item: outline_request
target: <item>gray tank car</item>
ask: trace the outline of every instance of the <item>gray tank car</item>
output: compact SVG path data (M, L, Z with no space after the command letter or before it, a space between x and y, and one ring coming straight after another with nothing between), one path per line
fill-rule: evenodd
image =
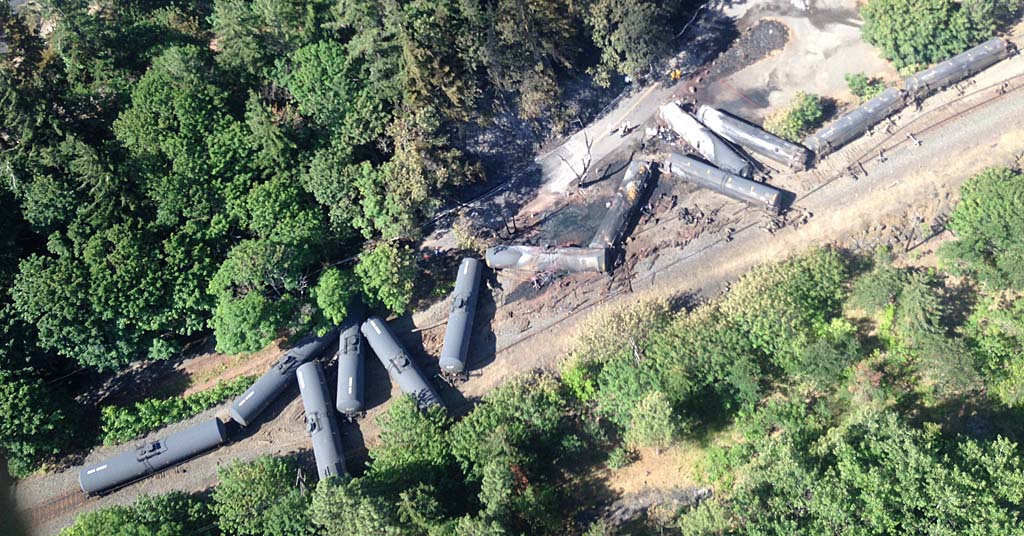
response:
M750 178L753 174L753 167L749 161L729 146L727 142L717 136L708 128L676 104L670 102L660 107L660 116L668 125L675 132L701 155L705 159L720 168L740 176Z
M635 210L639 200L648 187L650 175L648 162L632 161L628 166L621 183L610 201L608 210L590 244L589 248L614 248L618 246L623 237L629 220Z
M388 372L390 376L398 385L402 392L413 396L422 409L434 405L443 406L440 398L420 371L406 350L402 347L385 322L378 317L371 317L361 325L361 331L370 347Z
M769 211L776 214L781 210L782 196L780 191L772 187L731 174L687 156L671 153L665 162L665 170L674 175L734 199L742 201L752 205L764 208Z
M903 92L894 88L888 88L880 94L854 109L844 114L839 118L806 138L803 144L808 148L819 158L838 150L848 143L864 134L868 129L889 117L906 105Z
M332 477L340 477L347 474L343 456L340 433L333 411L329 404L329 395L327 382L320 362L312 361L302 365L295 371L305 411L305 419L307 430L310 435L319 479L323 480Z
M161 439L143 445L98 463L89 465L80 470L78 478L81 490L89 495L103 493L161 471L223 444L227 438L224 424L216 417Z
M339 346L337 354L338 375L337 380L336 407L337 411L350 418L362 410L364 402L364 386L365 352L360 330L360 326L365 316L365 306L361 300L356 300L349 307L347 316L339 327Z
M801 171L806 169L810 156L807 149L767 132L760 128L735 117L708 106L701 106L698 111L697 117L704 125L723 138L746 149L751 152L783 165L795 171Z
M1012 53L1011 45L1006 41L1000 38L994 38L953 57L952 57L928 69L919 72L907 78L904 84L904 89L911 98L921 99L934 92L954 84L983 70L1008 57Z
M609 250L605 248L593 248L563 247L557 248L519 245L500 245L487 248L485 255L485 260L488 267L495 269L514 269L537 272L572 273L585 272L607 272L609 267Z
M231 418L243 426L248 426L281 393L294 378L295 371L299 366L323 353L338 334L338 328L321 337L310 334L301 339L296 346L291 349L245 392L234 401L229 411Z
M451 298L451 309L445 333L443 345L439 359L439 365L442 371L448 374L460 374L465 370L479 290L480 279L482 270L480 261L473 258L466 258L461 261L456 278L455 285Z

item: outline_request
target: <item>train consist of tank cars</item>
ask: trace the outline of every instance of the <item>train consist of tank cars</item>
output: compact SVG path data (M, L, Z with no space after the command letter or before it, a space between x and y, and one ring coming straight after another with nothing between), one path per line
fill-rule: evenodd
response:
M903 89L890 88L856 108L844 114L837 119L806 138L803 144L819 158L838 150L851 141L859 137L872 127L885 120L910 102L919 101L936 91L948 87L978 73L1011 55L1015 51L1010 43L1000 38L994 38L930 68L919 72L905 79Z
M305 419L319 478L341 477L347 474L336 411L351 421L364 409L364 358L363 337L403 393L413 396L421 407L444 406L435 389L381 317L371 317L363 321L366 307L357 299L349 308L348 316L340 325L323 336L309 335L301 339L245 392L234 400L227 414L241 428L252 426L260 416L295 380L298 384L305 412ZM139 446L102 461L83 467L79 473L80 488L88 495L104 494L173 466L225 444L232 434L228 424L216 417L168 436ZM466 368L482 269L479 260L467 258L460 265L451 299L451 313L445 335L445 348L439 363L443 373L462 374ZM338 368L336 399L332 406L326 376L317 358L324 354L336 336L338 340L337 362Z
M781 139L727 113L702 105L695 116L673 103L662 107L659 116L707 162L672 152L663 163L663 171L724 195L777 213L783 208L781 191L750 179L755 166L740 152L741 148L797 171L806 169L810 162L837 150L907 105L990 67L1015 52L1011 44L998 37L907 78L902 89L890 88L805 138L804 147ZM363 375L365 370L363 336L400 390L414 397L421 407L444 406L438 394L383 320L375 316L363 321L365 309L360 301L351 305L348 319L324 336L309 335L298 342L230 406L229 418L243 428L251 426L297 377L319 477L326 478L346 475L339 425L329 399L329 390L321 364L315 360L338 337L338 380L334 410L351 419L364 409ZM614 251L622 244L629 221L650 183L650 164L632 160L589 247L552 248L521 245L501 245L487 249L485 259L488 266L542 272L609 272ZM227 424L216 417L80 469L79 484L85 494L102 494L151 475L225 444L231 436ZM456 375L465 371L482 269L477 259L464 259L459 267L439 366L443 374Z

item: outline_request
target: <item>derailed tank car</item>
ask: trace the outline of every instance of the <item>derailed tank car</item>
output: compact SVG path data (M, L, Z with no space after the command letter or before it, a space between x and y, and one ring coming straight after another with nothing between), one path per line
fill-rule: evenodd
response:
M806 170L810 157L808 149L778 137L740 119L724 113L714 108L707 106L701 106L698 111L698 119L706 126L721 137L746 149L751 152L781 164L795 171Z
M812 134L805 139L804 145L812 151L820 158L841 148L848 143L864 134L868 129L884 120L905 106L904 92L894 88L888 88L880 94L858 107L842 115L841 117Z
M365 306L361 300L356 300L349 306L347 316L339 327L339 346L337 354L338 375L337 379L336 410L350 418L363 409L364 399L364 384L365 354L360 327L365 315Z
M749 161L730 147L725 141L717 136L708 128L676 104L670 102L660 107L660 115L670 128L674 131L704 158L716 166L739 176L750 178L753 173L753 167Z
M904 89L910 97L919 99L927 96L931 93L954 84L983 70L1008 57L1012 51L1010 43L1000 38L994 38L927 69L919 72L905 79Z
M622 239L630 218L634 212L639 201L648 186L651 175L648 162L632 161L628 166L621 183L610 201L608 210L590 244L589 248L616 248Z
M140 446L103 461L86 466L80 470L78 479L81 488L87 495L100 494L145 477L170 467L223 444L227 438L224 424L216 417L161 439Z
M327 382L321 364L313 360L302 365L297 369L296 374L305 411L305 419L307 430L310 434L319 480L343 476L347 473L344 461L339 428L335 418L333 408L330 408Z
M672 153L665 161L664 170L672 174L729 197L762 208L776 214L781 210L782 196L780 191L772 187L731 174L690 157Z
M487 248L485 255L486 264L492 269L515 269L536 272L571 273L586 272L607 272L609 267L609 250L605 248L562 247L558 248L517 245L500 245Z
M433 388L429 384L408 353L401 345L390 330L386 323L378 317L371 317L361 325L361 331L367 342L379 360L402 391L414 397L421 408L437 405L443 406L441 400Z
M442 371L449 374L460 374L465 370L479 290L481 271L481 263L475 258L466 258L461 261L456 278L455 285L451 298L451 309L445 333L443 345L439 359L439 365Z
M278 361L244 393L235 400L229 411L231 418L243 426L248 426L294 379L295 370L304 363L322 354L337 335L339 330L335 329L321 337L311 334L304 337Z

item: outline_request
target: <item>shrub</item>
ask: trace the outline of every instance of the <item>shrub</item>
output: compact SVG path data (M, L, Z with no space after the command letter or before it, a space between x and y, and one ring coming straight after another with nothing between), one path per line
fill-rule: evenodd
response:
M214 388L182 397L173 397L160 399L152 398L137 402L132 407L104 406L101 410L101 418L104 444L111 445L131 440L149 432L194 416L228 399L244 393L256 381L256 376L243 376L226 382L219 382Z
M884 90L886 86L882 81L876 78L869 78L863 73L847 73L844 77L851 92L863 101L869 100L876 96Z
M196 536L208 533L214 519L207 505L197 498L181 492L172 492L167 494L154 496L142 496L133 504L127 506L121 505L112 505L79 515L74 524L61 531L61 536L114 536L137 535L170 536Z
M624 446L618 446L610 452L607 462L608 468L615 470L620 469L633 463L637 458L636 452Z
M652 447L657 452L669 447L675 435L677 428L670 403L667 397L661 391L650 391L633 409L629 426L625 434L626 444L635 447Z
M765 120L764 127L767 131L794 142L800 142L803 137L822 124L825 118L824 106L819 96L803 92L798 92L789 106L771 115Z
M599 309L587 317L580 325L571 351L572 355L584 360L602 362L624 351L631 351L634 343L643 343L651 334L667 324L671 317L671 308L669 300L662 296L650 296Z

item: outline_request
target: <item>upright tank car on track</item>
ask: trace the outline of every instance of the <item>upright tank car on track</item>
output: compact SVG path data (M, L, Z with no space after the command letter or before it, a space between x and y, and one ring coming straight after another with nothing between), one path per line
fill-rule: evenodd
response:
M723 138L746 149L751 152L783 165L795 171L806 170L810 156L806 148L778 137L740 119L708 106L701 106L698 111L698 118L704 125Z
M803 144L808 148L819 158L838 150L848 143L864 134L868 129L884 120L902 108L906 105L903 92L894 88L888 88L880 94L858 107L844 114L839 118L806 138Z
M350 418L362 410L364 402L364 389L365 352L360 330L360 326L365 316L365 306L362 301L357 299L349 306L346 318L339 327L339 346L337 354L337 363L338 369L336 407L338 411Z
M83 467L79 473L79 483L82 490L89 495L103 493L163 470L223 444L227 438L224 424L216 417L161 439L150 442L106 460Z
M983 70L1008 57L1012 51L1011 46L1008 42L1000 38L994 38L907 78L904 84L904 89L911 98L921 99L934 92L954 84Z
M465 370L479 290L480 279L482 270L480 261L473 258L466 258L461 261L456 278L455 285L451 298L451 309L445 333L443 345L439 359L439 365L442 371L448 374L460 374Z
M361 331L370 347L389 374L403 392L414 397L421 408L437 405L443 406L440 398L428 382L408 353L401 345L390 330L386 323L378 317L371 317L362 324Z
M305 411L305 422L312 441L314 456L320 480L347 475L347 471L344 463L340 432L334 414L334 408L330 408L327 382L320 362L312 361L302 365L297 369L296 374Z
M727 142L715 135L712 131L675 103L670 102L660 107L660 115L670 128L674 131L704 158L719 168L740 176L748 178L753 175L753 167L749 161L729 146Z
M311 334L303 338L283 356L249 389L235 400L229 411L231 418L243 426L248 426L294 379L295 370L304 363L321 355L338 334L337 328L321 337Z
M761 207L773 213L777 213L781 210L782 196L780 191L767 185L746 179L726 172L687 156L671 153L665 162L664 170L672 174L719 193L755 206Z
M603 219L589 246L591 248L614 248L618 246L623 237L630 219L648 186L651 174L649 163L637 161L629 162L621 183L610 201L608 210Z

